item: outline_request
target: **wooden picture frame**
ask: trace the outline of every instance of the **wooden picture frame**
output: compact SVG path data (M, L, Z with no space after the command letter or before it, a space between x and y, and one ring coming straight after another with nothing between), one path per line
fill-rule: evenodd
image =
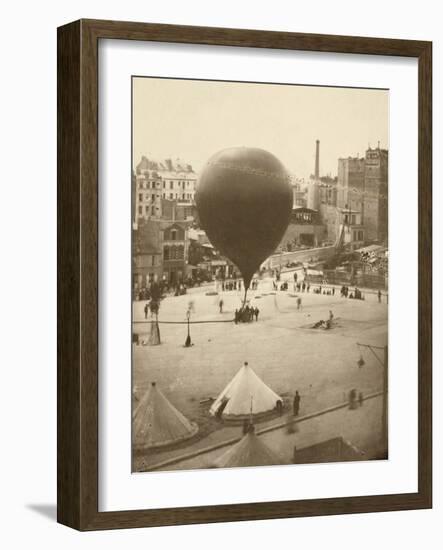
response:
M80 530L93 530L340 514L427 508L432 507L432 370L432 213L432 46L431 42L372 38L322 35L93 20L80 20L58 28L58 479L58 522ZM418 165L419 264L418 451L418 489L416 493L289 501L108 512L98 512L98 207L98 44L100 39L152 41L292 50L413 57L418 59L419 118L418 123Z

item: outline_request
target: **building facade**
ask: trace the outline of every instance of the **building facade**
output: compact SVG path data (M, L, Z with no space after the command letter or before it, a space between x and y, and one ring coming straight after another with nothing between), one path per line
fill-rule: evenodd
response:
M149 219L140 221L136 229L133 229L133 237L132 241L133 251L133 289L138 290L148 287L151 281L163 281L171 285L178 284L188 276L188 261L187 263L189 241L188 234L189 223L166 220Z
M197 181L197 176L191 165L184 163L178 159L174 163L170 158L163 161L155 161L143 156L141 161L137 164L133 181L133 199L134 223L137 224L140 220L159 219L166 217L163 211L164 200L175 201L179 204L192 206L194 199Z
M139 290L148 287L150 283L155 280L161 280L163 273L163 265L161 241L162 241L161 228L158 222L150 220L141 220L137 227L132 230L132 250L133 268L132 272L133 280L133 290Z
M355 157L341 158L338 162L337 208L354 210L360 213L362 222L365 229L365 239L369 242L387 242L388 234L388 151L379 147L374 149L368 148L363 158Z
M346 158L339 158L338 163L337 202L338 208L347 208L361 210L364 198L365 180L365 159L358 157L355 158L350 157Z
M173 223L164 225L162 235L163 280L167 281L169 284L174 285L179 283L187 277L187 259L188 249L187 226L174 221Z
M337 240L337 244L346 247L352 251L356 250L362 247L365 241L365 229L362 220L362 213L357 210L353 210L348 208L344 209L339 208L337 210L339 226L339 236Z
M368 241L374 241L387 244L388 236L388 151L378 147L374 149L369 148L366 152L365 159L365 191L363 207L363 216L366 233L366 237Z
M315 248L321 245L325 237L325 228L321 220L317 211L304 207L297 207L292 210L291 218L282 240L280 246L283 251L292 251L304 247L310 247Z

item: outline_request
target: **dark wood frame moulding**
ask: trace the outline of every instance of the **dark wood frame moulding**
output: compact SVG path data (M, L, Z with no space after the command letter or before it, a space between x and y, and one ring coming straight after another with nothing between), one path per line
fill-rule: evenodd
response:
M308 34L92 20L78 20L58 29L58 375L58 451L57 456L58 522L80 530L90 530L233 521L431 508L432 504L432 162L432 43L424 41ZM98 512L98 198L98 44L101 39L138 40L306 51L400 56L418 58L419 109L418 114L418 167L419 261L418 440L418 493L318 499L108 512Z

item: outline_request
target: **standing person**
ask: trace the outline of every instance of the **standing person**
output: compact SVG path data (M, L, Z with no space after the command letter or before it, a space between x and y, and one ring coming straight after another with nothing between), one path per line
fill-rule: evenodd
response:
M148 316L149 306L148 308L148 303L146 303L144 307L144 312L145 318L146 320Z
M306 286L305 280L304 282L303 280L302 287L302 292L305 292Z
M377 293L378 299L378 303L381 303L381 299L382 295L380 290L378 290L378 295Z
M302 301L301 297L297 297L297 310L300 310L302 306L301 307Z
M349 407L350 409L354 409L357 407L356 400L357 396L357 392L356 389L351 389L349 392Z
M298 416L299 414L301 397L300 396L298 390L296 390L293 403L293 412L294 416Z
M223 299L220 299L219 304L219 312L222 313L223 311L223 303L224 305Z
M249 314L249 321L252 322L253 322L254 318L254 307L250 307Z
M243 435L246 435L249 431L250 427L250 423L249 419L245 419L243 420L243 424L242 431Z
M334 316L331 310L329 310L329 321L333 322L332 321L334 317Z
M235 316L234 318L235 324L238 324L239 318L239 312L237 308L235 311Z
M256 322L258 322L258 319L259 311L258 307L255 307L254 313L255 315Z

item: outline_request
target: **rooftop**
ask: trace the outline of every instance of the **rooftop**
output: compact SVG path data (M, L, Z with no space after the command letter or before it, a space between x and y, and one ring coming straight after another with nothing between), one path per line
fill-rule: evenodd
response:
M153 177L158 177L169 178L167 177L175 178L180 175L184 177L188 177L192 174L196 175L191 165L179 159L174 160L170 159L150 159L143 155L140 161L136 166L136 174L147 173Z

